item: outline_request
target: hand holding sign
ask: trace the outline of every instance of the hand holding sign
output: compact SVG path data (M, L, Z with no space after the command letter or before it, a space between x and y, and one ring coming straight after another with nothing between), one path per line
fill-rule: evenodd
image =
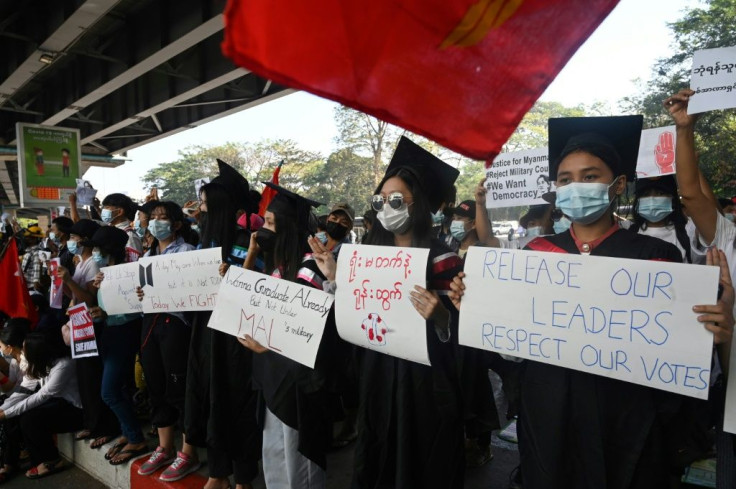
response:
M734 308L734 289L731 282L731 278L727 260L723 251L712 248L707 251L706 264L719 267L720 271L719 282L722 288L722 293L716 305L697 305L693 307L693 311L702 314L697 317L698 321L704 324L705 328L714 334L714 344L718 345L731 343L734 325L733 306Z
M334 281L336 272L337 266L333 253L329 250L318 240L314 236L308 237L308 242L313 253L313 257L323 275L330 281Z
M688 106L690 98L694 93L694 91L687 89L681 89L678 93L667 98L663 104L673 119L678 128L693 128L699 117L699 114L688 114Z
M674 138L672 132L665 132L659 135L659 143L655 149L655 160L661 174L669 174L674 172L673 164L675 160Z

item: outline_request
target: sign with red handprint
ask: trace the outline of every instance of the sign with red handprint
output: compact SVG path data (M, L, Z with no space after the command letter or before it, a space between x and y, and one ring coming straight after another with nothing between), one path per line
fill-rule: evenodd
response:
M675 173L675 126L666 126L668 127L655 128L642 131L636 172L638 178L648 178Z

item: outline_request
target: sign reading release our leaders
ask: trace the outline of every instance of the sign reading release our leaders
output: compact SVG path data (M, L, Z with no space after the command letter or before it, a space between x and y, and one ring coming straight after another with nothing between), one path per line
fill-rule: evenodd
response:
M716 304L719 271L717 267L580 255L471 247L465 261L465 292L460 310L459 329L460 344L621 380L707 400L710 375L713 336L698 322L692 308L696 304Z
M362 347L414 362L430 365L426 337L427 323L410 302L410 293L416 284L426 288L426 271L429 249L343 244L337 263L336 319L338 332L342 339Z
M138 266L137 280L144 293L142 304L144 313L162 313L211 310L215 307L221 279L219 272L221 261L221 247L200 250L160 255L151 257L143 257L136 262Z
M230 267L227 272L219 288L218 301L207 326L241 338L247 334L267 348L313 369L324 331L326 320L334 299L331 294L306 286L237 267Z

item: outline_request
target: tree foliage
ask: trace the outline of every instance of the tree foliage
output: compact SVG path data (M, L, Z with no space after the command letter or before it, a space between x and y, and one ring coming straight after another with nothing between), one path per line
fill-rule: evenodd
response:
M642 86L638 94L624 99L621 105L626 111L644 114L646 127L659 127L673 124L661 102L670 95L689 85L693 53L698 50L732 46L736 45L736 0L706 0L700 7L687 10L681 19L669 25L674 38L672 56L659 59L653 68L653 78ZM696 142L701 168L716 194L727 196L736 195L736 173L733 168L736 161L736 111L714 111L703 114L696 126Z

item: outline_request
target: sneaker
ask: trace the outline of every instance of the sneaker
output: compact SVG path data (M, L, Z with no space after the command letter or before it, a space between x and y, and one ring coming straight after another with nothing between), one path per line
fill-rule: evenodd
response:
M196 471L200 468L201 464L198 460L196 460L180 451L179 451L176 458L167 469L163 472L159 478L160 481L169 482L177 481Z
M139 467L138 474L145 476L152 474L160 468L170 464L176 459L172 454L167 453L163 447L158 446L147 461Z

